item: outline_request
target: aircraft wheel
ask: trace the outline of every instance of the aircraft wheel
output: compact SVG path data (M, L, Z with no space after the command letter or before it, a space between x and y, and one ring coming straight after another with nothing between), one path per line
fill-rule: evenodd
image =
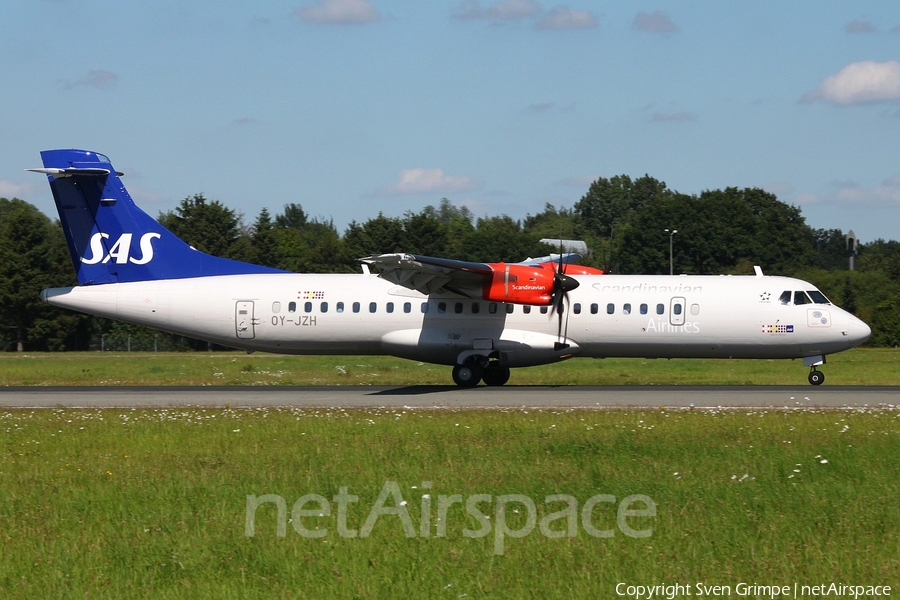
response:
M808 377L809 383L815 386L821 385L825 379L825 374L817 370L814 370L810 372Z
M458 386L467 388L476 386L482 377L482 367L469 363L461 365L454 365L452 375L454 381Z
M507 383L510 377L510 369L506 367L494 366L489 366L484 369L483 378L484 383L489 386L501 386Z

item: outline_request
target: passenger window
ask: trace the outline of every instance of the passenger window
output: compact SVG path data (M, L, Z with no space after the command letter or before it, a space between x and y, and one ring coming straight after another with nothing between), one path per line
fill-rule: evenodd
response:
M296 302L290 302L288 305L288 313L292 313L296 312L297 304Z
M389 313L393 313L394 309L394 303L392 302L388 302L386 305L386 312Z
M699 304L695 304L697 303L691 305L691 314L695 316L699 315L700 309Z
M320 307L320 311L323 313L327 313L328 309L328 303L326 302L321 302Z
M429 312L429 304L426 302L422 302L421 305L421 311L424 315L425 314Z
M305 302L304 305L304 313L308 313L312 312L312 302Z
M496 314L498 309L498 307L497 303L489 303L489 313L492 314Z
M473 302L471 308L472 314L478 314L480 311L480 306L478 302Z
M664 304L659 303L661 304L657 304L656 308L656 312L659 316L660 315L664 314L664 308L665 310Z
M523 305L522 309L524 314L530 314L531 310L531 306L529 305Z
M797 305L811 304L812 302L806 294L802 291L794 291L794 304Z
M573 306L573 310L574 314L581 314L581 303L575 303Z
M342 302L338 302L336 305L336 312L339 313L343 313L344 311L344 303Z
M791 303L792 292L789 290L782 292L779 298L779 302L783 305L787 305Z
M590 307L590 313L593 314L597 314L599 310L599 307L597 303L592 303Z
M608 303L606 312L611 315L614 314L615 310L615 305L612 303Z
M512 314L514 311L514 305L512 304L507 304L506 306L506 310L507 314Z
M360 311L360 303L358 302L353 302L352 307L352 312L355 313L359 313Z
M403 306L403 309L404 313L410 313L411 311L411 303L409 302L405 302Z
M461 302L456 302L454 305L454 310L455 314L462 314L463 312L463 303Z
M281 309L281 303L277 301L274 301L272 305L272 309L273 313L279 313Z
M675 303L673 307L673 311L675 315L681 315L682 313L682 305L679 303Z
M648 305L644 303L643 302L640 306L640 315L644 315L648 314Z
M377 303L375 302L370 302L369 305L369 312L371 313L375 313L377 309Z
M623 305L623 309L622 311L624 315L629 315L631 312L631 303L627 303Z
M539 308L541 314L547 314L548 312L548 306L541 306L540 309Z
M442 314L446 313L447 307L446 302L439 302L438 305L438 311L441 315Z

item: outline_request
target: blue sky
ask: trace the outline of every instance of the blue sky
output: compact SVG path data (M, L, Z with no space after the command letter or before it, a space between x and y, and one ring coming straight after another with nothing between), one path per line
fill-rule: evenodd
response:
M649 174L684 194L728 187L762 187L799 206L811 227L853 229L862 241L900 238L900 5L894 0L846 2L816 1L734 3L714 1L605 2L534 0L415 2L380 0L299 0L288 2L191 1L9 0L1 5L0 196L24 198L55 217L52 198L43 177L23 171L40 165L39 150L73 146L108 154L137 202L153 216L174 208L183 197L201 192L254 219L262 207L278 213L286 203L298 202L313 216L332 218L341 232L350 221L416 211L445 197L479 216L505 214L519 218L542 211L546 203L570 208L598 176Z

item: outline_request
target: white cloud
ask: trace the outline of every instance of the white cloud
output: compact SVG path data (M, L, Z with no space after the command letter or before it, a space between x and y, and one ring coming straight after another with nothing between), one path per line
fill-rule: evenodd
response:
M666 113L659 113L661 112L654 113L650 120L653 122L695 122L699 119L695 113L683 111L684 112Z
M583 29L596 28L598 24L596 17L590 11L573 10L565 6L557 6L550 10L548 14L541 18L536 24L536 28L546 30Z
M833 191L822 195L811 193L800 193L795 200L798 205L833 205L838 204L850 207L900 207L900 174L896 174L881 184L870 188L853 181L831 181Z
M674 33L680 31L665 11L655 11L652 13L639 12L632 23L632 29L654 33Z
M76 80L63 82L64 89L71 89L82 86L98 88L99 89L108 89L114 87L117 83L120 77L115 73L104 70L92 70L82 77Z
M573 102L566 105L560 105L554 102L543 102L541 103L533 103L526 108L527 112L535 114L558 112L571 112L575 110L576 106Z
M853 34L868 33L873 33L878 31L873 24L869 21L854 20L847 25L845 29L847 33Z
M33 194L34 190L34 184L28 183L17 183L3 178L0 182L0 197L10 199L15 197L22 199Z
M474 180L466 176L455 176L447 175L441 168L424 168L418 167L401 171L395 184L380 189L380 195L393 195L431 193L442 193L471 191L478 187Z
M890 61L880 63L873 61L862 61L847 65L836 74L826 78L816 90L803 96L800 102L809 103L821 100L843 106L882 102L900 102L900 62Z
M317 0L316 4L305 6L295 10L293 14L306 22L315 23L346 24L358 24L375 22L379 21L381 17L368 0Z
M537 15L543 10L538 2L531 0L503 0L483 9L478 1L469 1L463 2L454 17L464 20L476 20L480 19L496 21L511 21Z

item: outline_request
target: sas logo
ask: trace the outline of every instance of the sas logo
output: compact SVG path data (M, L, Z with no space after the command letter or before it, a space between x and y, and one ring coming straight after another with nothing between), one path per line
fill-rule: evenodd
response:
M98 232L91 237L90 244L91 257L81 257L81 262L90 265L101 263L105 264L114 259L116 264L124 264L129 263L140 265L149 263L153 257L153 251L152 240L162 237L159 233L152 232L143 234L139 241L140 258L131 257L132 233L122 233L107 253L104 251L103 240L108 240L110 236L106 233Z

